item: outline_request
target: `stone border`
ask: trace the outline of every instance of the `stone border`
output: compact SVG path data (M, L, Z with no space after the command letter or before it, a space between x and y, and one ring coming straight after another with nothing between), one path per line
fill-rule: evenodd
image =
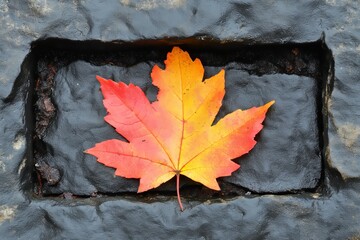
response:
M170 235L174 238L217 239L226 237L230 239L251 238L348 239L359 239L360 231L360 149L360 102L359 95L360 29L359 8L356 2L339 0L279 2L257 1L251 3L243 1L223 2L202 0L148 1L113 1L103 4L95 2L21 1L4 1L0 3L1 37L0 54L0 180L0 235L7 239L52 239L75 238L82 239L110 237L123 238L166 238ZM31 59L24 60L29 51L30 43L40 38L64 38L76 40L130 41L152 39L161 39L173 36L218 39L222 41L241 41L248 44L299 42L317 41L324 32L325 42L334 55L334 74L330 73L330 78L334 78L334 85L328 90L331 96L328 100L329 121L324 123L328 128L329 143L326 152L327 159L324 179L328 187L326 197L317 194L294 197L285 196L239 197L223 202L204 204L193 201L185 203L187 210L181 214L176 207L176 201L154 202L135 204L132 199L100 201L95 199L70 202L54 200L32 201L18 189L27 189L26 179L19 178L19 174L28 163L25 150L31 141L27 139L24 117L27 108L32 106L23 106L23 100L32 94L27 93L28 83L18 80L28 78L32 73L26 70L32 64ZM23 76L19 77L21 67Z

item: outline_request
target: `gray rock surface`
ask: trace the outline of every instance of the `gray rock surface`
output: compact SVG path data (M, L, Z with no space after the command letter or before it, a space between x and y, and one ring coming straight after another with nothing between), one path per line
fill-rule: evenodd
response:
M5 239L55 239L142 238L207 239L356 239L360 237L360 117L359 81L360 71L360 23L358 2L337 0L280 2L258 1L221 1L191 0L158 1L138 0L97 2L28 0L24 1L4 1L0 2L0 218L0 236ZM324 121L324 136L322 186L315 192L307 191L294 194L254 194L243 196L211 198L205 201L189 198L183 199L186 210L180 213L175 196L161 196L154 198L143 198L135 196L126 196L62 199L58 197L36 197L33 187L36 177L33 173L32 142L31 129L35 123L31 121L36 74L36 56L29 55L31 43L39 39L60 38L82 41L89 40L115 41L119 43L150 39L159 40L177 38L217 39L223 42L236 41L246 45L275 43L280 44L292 42L307 43L319 40L324 32L323 40L333 53L334 70L328 73L329 82L327 86L323 113L328 113ZM291 76L295 80L312 80L306 77ZM54 44L54 48L65 47ZM250 80L258 77L249 75ZM246 161L241 165L246 169Z
M225 115L239 108L244 109L261 105L275 98L276 104L268 114L264 130L257 137L259 143L253 151L238 160L242 167L241 170L235 172L231 178L224 178L224 180L256 192L271 192L275 193L314 188L318 183L321 173L321 163L318 132L316 99L318 94L316 80L311 78L292 75L277 74L257 76L250 75L242 70L240 65L232 62L225 66L217 67L206 67L207 76L215 74L223 67L226 72L226 96L216 121ZM150 84L149 75L154 62L140 63L129 67L105 66L99 67L79 60L59 70L54 80L53 101L57 107L56 117L47 130L44 140L48 153L43 157L46 162L62 172L62 179L56 186L50 185L44 187L44 194L60 194L66 192L70 192L77 195L90 195L95 192L109 193L130 192L137 192L138 181L121 178L114 178L114 171L97 163L94 157L84 154L83 151L102 141L110 139L124 139L116 133L112 127L104 122L103 118L106 114L98 84L95 77L97 75L140 86L150 99L155 100L157 91L155 87Z

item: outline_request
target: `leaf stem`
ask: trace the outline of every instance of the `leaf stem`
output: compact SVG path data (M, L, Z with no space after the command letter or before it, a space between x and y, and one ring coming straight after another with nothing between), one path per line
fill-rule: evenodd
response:
M178 172L176 175L176 185L177 195L178 201L181 211L185 210L183 208L183 207L180 196L180 192L179 188L180 184L180 175Z

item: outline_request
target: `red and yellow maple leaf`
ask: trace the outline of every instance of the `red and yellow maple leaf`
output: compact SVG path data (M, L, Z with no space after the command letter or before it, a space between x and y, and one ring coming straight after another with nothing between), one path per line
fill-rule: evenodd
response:
M176 176L177 182L177 192L180 208L183 209L179 192L179 177L183 175L214 190L220 190L216 178L229 175L241 166L231 160L251 151L256 143L254 137L262 128L262 123L268 109L274 102L274 100L260 107L246 110L237 110L225 116L213 126L213 122L221 106L225 91L224 69L212 77L203 81L204 69L199 59L192 60L187 52L182 51L179 47L174 47L172 52L168 53L164 71L157 66L153 68L151 75L154 85L159 88L156 102L150 103L141 89L133 84L118 83L97 76L104 98L103 104L109 113L104 120L114 127L119 134L126 138L129 142L114 139L105 141L97 144L85 152L95 156L100 163L116 169L115 174L127 178L140 178L139 192L143 192L156 187Z

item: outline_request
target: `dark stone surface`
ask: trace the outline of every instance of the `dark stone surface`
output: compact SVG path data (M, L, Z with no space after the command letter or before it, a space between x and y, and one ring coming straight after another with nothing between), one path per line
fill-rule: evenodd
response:
M275 98L277 103L268 114L264 130L257 137L259 143L253 151L238 160L242 166L241 170L235 172L231 178L224 178L224 180L256 192L285 192L289 190L297 190L313 188L318 184L321 172L316 100L318 95L317 83L315 79L293 75L276 74L257 76L250 75L243 71L240 64L232 62L224 66L212 67L204 67L208 76L216 74L223 67L226 72L226 94L222 107L216 120L237 109L245 109L255 106L260 106ZM99 67L79 60L59 70L54 79L53 101L56 108L56 116L50 125L43 139L46 147L46 155L41 158L52 166L62 172L62 179L57 185L45 184L43 190L44 194L60 194L64 192L70 192L77 195L90 195L94 192L110 193L129 192L137 192L138 181L114 177L114 171L97 163L94 157L84 154L83 151L91 147L96 143L113 138L125 140L116 133L112 127L104 122L103 118L106 114L102 101L102 96L99 90L99 85L94 76L99 75L119 81L136 84L144 91L151 100L156 100L157 89L150 83L149 74L155 63L149 62L139 63L130 67L105 66Z
M150 1L122 1L114 0L106 2L54 1L0 1L0 142L0 237L6 239L53 239L142 238L209 239L356 239L360 237L360 117L359 81L360 71L360 28L359 7L357 2L340 0L280 2L258 1L233 1L229 2L200 0ZM209 39L217 39L222 42L235 41L245 44L287 43L292 42L304 43L317 41L324 32L323 40L332 52L333 58L326 61L335 63L332 70L323 69L328 76L324 96L325 103L321 112L329 118L324 118L324 133L318 133L324 137L323 152L324 157L322 183L314 192L274 195L268 194L244 196L210 198L206 200L183 198L186 210L180 213L174 195L154 197L124 196L62 199L58 197L38 197L33 195L34 161L32 154L32 129L35 124L31 115L34 104L33 91L36 85L36 56L29 55L31 42L52 37L76 40L131 41L151 39L186 38L196 37L205 42ZM290 79L312 79L291 75ZM246 167L246 160L241 164Z
M231 112L238 108L243 109L261 105L272 99L276 100L276 103L268 114L263 129L256 139L258 143L250 153L236 160L241 166L241 170L234 172L228 181L259 193L266 192L276 193L297 190L315 188L320 178L321 172L321 156L319 145L317 98L318 92L317 83L315 79L293 75L276 74L259 76L250 75L238 70L235 65L226 74L226 93L223 106L224 112ZM219 112L221 117L223 112Z

